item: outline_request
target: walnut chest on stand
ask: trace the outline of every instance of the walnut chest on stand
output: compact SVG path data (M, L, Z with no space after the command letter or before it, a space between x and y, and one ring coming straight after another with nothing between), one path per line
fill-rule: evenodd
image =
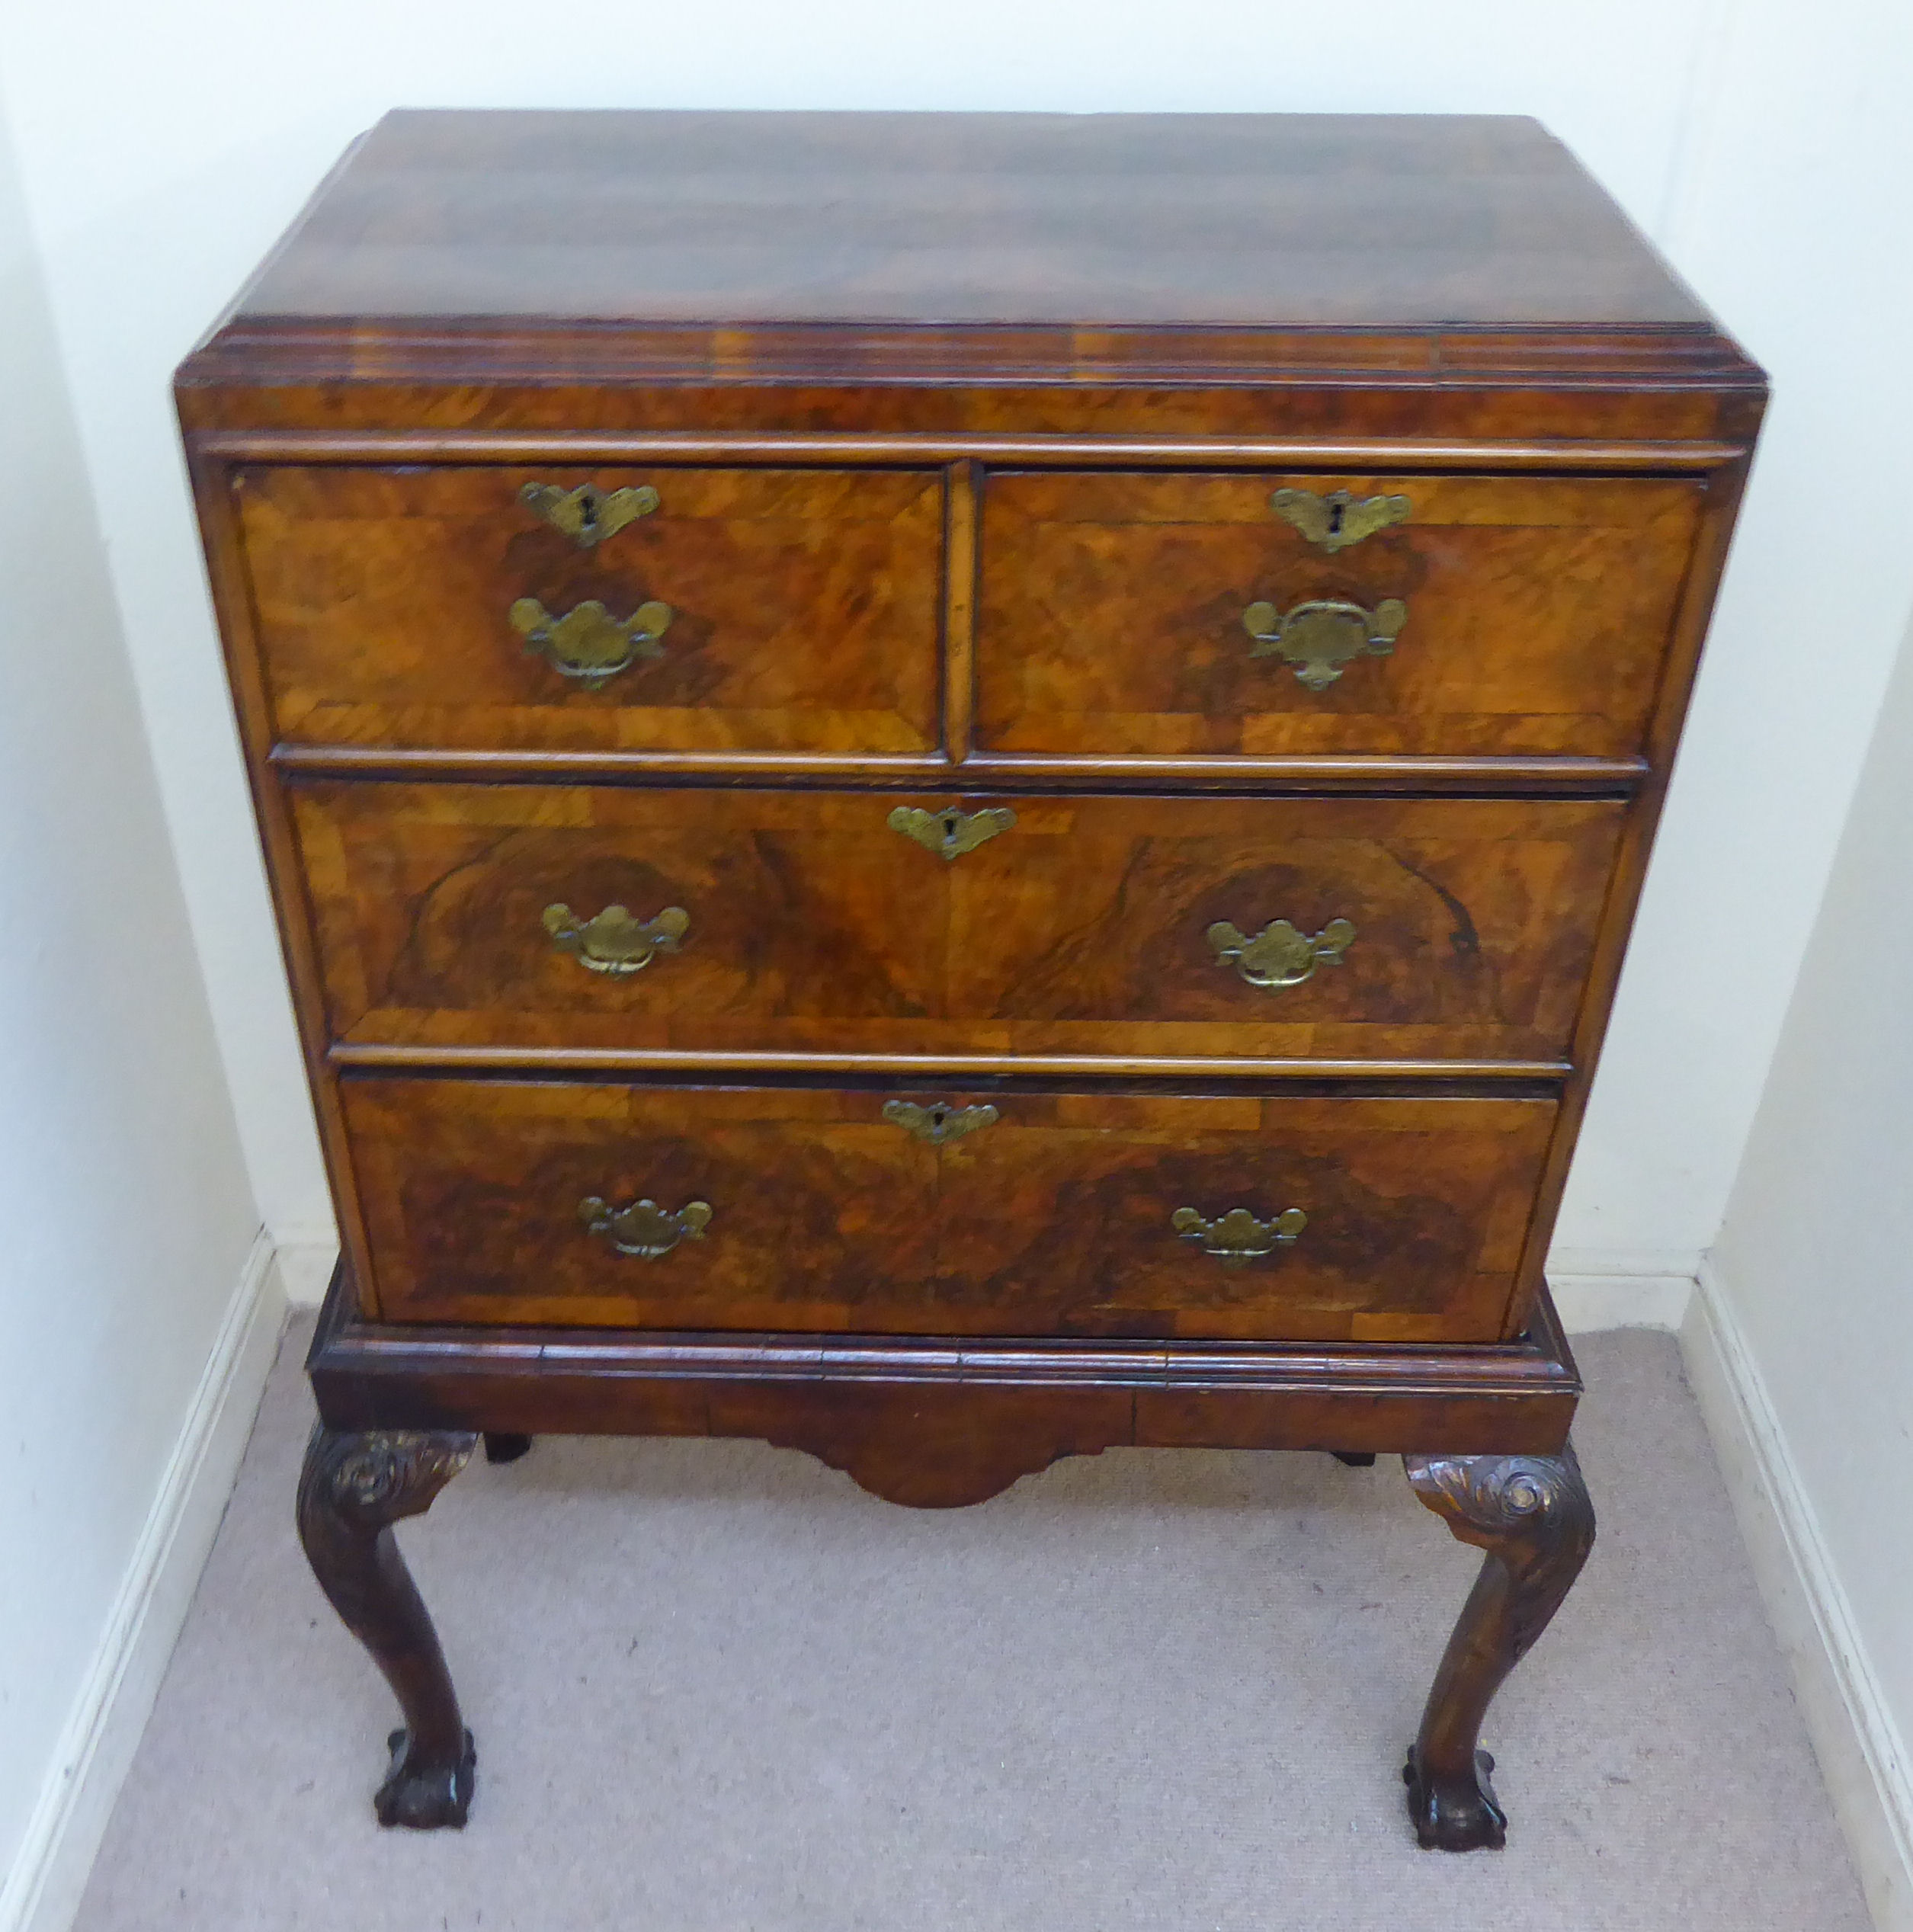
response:
M300 1487L300 1530L322 1587L391 1681L405 1715L377 1815L419 1827L463 1821L474 1755L435 1635L391 1538L485 1440L503 1456L540 1431L747 1436L806 1450L899 1503L971 1504L1061 1457L1120 1444L1400 1453L1417 1494L1487 1558L1437 1674L1405 1777L1420 1841L1460 1850L1503 1839L1478 1731L1492 1695L1568 1591L1594 1533L1568 1433L1581 1386L1544 1286L1543 1263L1764 396L1764 380L1562 149L1530 120L1485 118L435 112L393 114L355 146L178 380L178 406L344 1248L309 1363L321 1416Z

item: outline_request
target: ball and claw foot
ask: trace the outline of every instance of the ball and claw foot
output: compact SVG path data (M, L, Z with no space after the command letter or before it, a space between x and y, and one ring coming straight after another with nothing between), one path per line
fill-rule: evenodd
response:
M1504 1847L1507 1821L1489 1782L1495 1761L1484 1749L1476 1751L1473 1778L1460 1783L1424 1776L1418 1766L1417 1751L1411 1745L1402 1776L1408 1788L1408 1809L1421 1847L1459 1852L1483 1848L1499 1849Z
M408 1731L402 1727L389 1734L391 1760L388 1775L374 1796L375 1814L380 1825L424 1830L445 1828L461 1828L466 1825L475 1786L476 1748L471 1732L464 1731L463 1753L456 1764L413 1764Z

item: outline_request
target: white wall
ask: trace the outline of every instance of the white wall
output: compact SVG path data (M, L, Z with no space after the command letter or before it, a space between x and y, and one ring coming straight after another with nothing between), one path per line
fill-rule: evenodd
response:
M1758 1373L1798 1485L1797 1512L1811 1523L1835 1585L1832 1624L1844 1694L1873 1725L1870 1773L1883 1786L1901 1841L1897 1865L1883 1857L1875 1868L1898 1879L1890 1906L1876 1905L1882 1927L1913 1924L1913 1017L1908 962L1913 960L1913 634L1893 679L1714 1254L1711 1285ZM1822 1751L1840 1795L1838 1744Z
M8 1574L0 1617L0 1919L13 1911L23 1842L56 1805L77 1712L258 1225L250 1197L39 274L30 252L11 147L0 123L0 1542Z
M1773 0L1588 0L1539 8L1524 0L1370 0L1322 31L1319 11L1232 0L979 0L958 14L878 0L721 0L694 8L640 1L597 10L583 34L514 0L330 0L322 7L264 7L238 0L95 0L85 11L18 6L0 17L0 59L160 777L258 1197L276 1234L309 1240L328 1216L165 396L166 376L348 139L393 104L1496 111L1539 114L1673 251L1780 379L1772 457L1761 468L1655 881L1560 1233L1565 1247L1689 1273L1716 1225L1909 587L1906 547L1871 543L1886 494L1848 525L1839 485L1869 473L1831 454L1857 434L1879 443L1910 428L1905 397L1853 411L1860 354L1906 311L1886 298L1892 270L1866 225L1840 156L1887 139L1887 104L1828 98L1865 83L1867 10L1838 0L1793 15ZM1803 608L1820 585L1839 601L1838 674L1804 670ZM1821 303L1835 261L1852 302ZM1787 766L1763 768L1783 737Z
M1736 0L1699 76L1684 162L1665 238L1677 263L1770 372L1775 391L1561 1229L1561 1241L1595 1249L1666 1249L1690 1265L1716 1231L1886 677L1913 598L1913 548L1892 484L1913 434L1913 389L1903 374L1907 317L1913 312L1913 252L1904 245L1913 188L1913 129L1902 88L1913 67L1913 10L1884 0Z

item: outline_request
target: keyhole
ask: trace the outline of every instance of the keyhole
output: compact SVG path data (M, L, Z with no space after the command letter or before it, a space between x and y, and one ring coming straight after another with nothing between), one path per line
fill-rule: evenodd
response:
M598 501L594 492L587 490L580 497L580 512L582 527L587 531L594 530L598 519Z
M1339 536L1342 532L1344 505L1341 502L1331 501L1328 507L1328 533L1332 536Z
M940 821L944 837L946 841L953 841L956 835L960 822L961 815L953 809L942 815Z
M949 1117L948 1109L941 1104L934 1105L928 1110L930 1123L934 1129L940 1131L944 1128Z

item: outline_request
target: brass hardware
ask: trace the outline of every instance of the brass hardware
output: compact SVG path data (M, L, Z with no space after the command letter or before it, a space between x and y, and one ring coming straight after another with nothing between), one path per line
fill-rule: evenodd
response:
M607 493L588 483L568 492L553 484L527 482L521 488L520 498L542 519L585 549L594 546L632 522L658 509L660 500L658 491L650 485L620 488Z
M890 828L911 838L949 862L1014 827L1017 822L1015 813L1007 807L988 807L972 813L953 806L934 812L919 808L899 806L892 810L886 821Z
M1321 690L1337 681L1347 664L1363 655L1388 655L1408 619L1407 605L1399 599L1383 599L1371 611L1353 603L1337 600L1315 600L1303 602L1283 614L1266 601L1253 602L1242 614L1242 623L1255 642L1250 656L1258 658L1278 654L1294 667L1296 679L1311 690Z
M1303 934L1288 921L1278 918L1251 939L1232 923L1221 921L1207 928L1206 936L1219 964L1234 964L1241 978L1251 985L1273 989L1297 985L1311 978L1319 963L1339 964L1357 933L1347 919L1335 918L1312 937Z
M884 1120L901 1126L915 1138L938 1148L995 1123L999 1118L998 1110L988 1104L959 1108L938 1103L927 1107L900 1099L886 1101L881 1111Z
M526 597L514 602L508 614L511 623L526 639L527 650L543 658L562 674L593 690L640 659L655 660L665 655L659 639L672 620L670 606L655 600L642 604L627 620L613 619L603 604L594 599L580 604L562 617L553 617L537 599Z
M1375 495L1357 500L1346 489L1322 494L1288 487L1274 492L1270 499L1271 509L1311 543L1330 553L1351 546L1382 529L1406 521L1412 511L1411 499L1405 495Z
M1284 1209L1273 1221L1264 1222L1245 1207L1232 1208L1216 1221L1207 1220L1197 1210L1184 1206L1174 1211L1171 1224L1183 1238L1202 1243L1204 1252L1222 1261L1225 1266L1235 1267L1275 1252L1280 1248L1292 1245L1307 1224L1308 1216L1299 1207Z
M558 902L544 908L542 921L556 947L576 958L587 969L615 976L626 976L643 969L658 953L676 951L689 928L689 915L682 908L665 907L652 920L640 922L623 905L610 904L590 920L578 920L566 905Z
M684 1240L701 1238L712 1217L712 1208L703 1201L694 1200L675 1213L665 1210L649 1199L642 1199L623 1210L616 1210L598 1196L582 1200L577 1212L589 1233L603 1238L620 1254L645 1259L662 1258Z

